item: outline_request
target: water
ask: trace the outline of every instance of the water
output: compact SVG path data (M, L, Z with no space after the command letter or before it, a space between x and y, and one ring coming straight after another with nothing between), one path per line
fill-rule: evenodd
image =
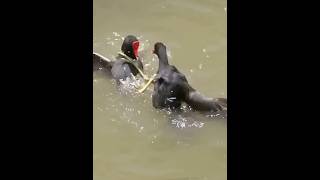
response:
M212 180L227 180L227 120L215 117L207 117L201 114L187 111L180 115L165 111L156 110L152 106L151 100L152 86L142 94L135 93L134 89L130 91L116 88L114 81L97 72L93 74L93 123L94 127L93 142L93 175L95 180ZM169 63L174 64L179 70L185 74L190 84L202 93L211 97L227 97L227 59L226 42L227 30L226 23L227 17L226 10L227 4L226 0L169 0L165 1L153 0L137 0L133 1L125 0L93 0L93 7L93 45L94 51L112 59L120 49L122 38L129 34L136 35L141 40L140 54L143 58L143 64L148 75L154 74L158 67L158 61L152 53L153 44L158 41L164 42L169 50Z

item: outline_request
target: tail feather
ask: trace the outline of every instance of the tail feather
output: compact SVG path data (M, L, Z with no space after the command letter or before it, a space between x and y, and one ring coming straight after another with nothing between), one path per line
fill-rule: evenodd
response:
M219 102L219 105L223 107L224 110L227 110L227 99L225 98L216 98L215 100L218 104Z
M186 103L191 106L194 110L203 111L210 111L214 112L224 110L226 110L227 106L227 99L223 98L210 98L206 97L198 92L199 91L191 91L186 99Z

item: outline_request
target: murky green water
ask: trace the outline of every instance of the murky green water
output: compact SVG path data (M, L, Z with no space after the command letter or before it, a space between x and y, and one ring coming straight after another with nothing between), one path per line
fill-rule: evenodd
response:
M94 130L93 138L94 180L101 180L197 180L204 179L223 180L227 179L227 120L207 117L198 113L187 112L181 115L175 115L165 111L160 111L153 108L151 102L152 85L144 94L122 92L118 91L113 81L98 73L94 73L93 86L93 118ZM119 50L124 36L132 34L140 38L141 45L140 49L147 74L152 75L158 68L158 61L151 52L155 42L160 41L165 43L169 51L169 61L185 74L190 84L202 93L211 97L227 97L227 29L226 0L169 0L165 1L155 0L93 0L93 37L94 51L112 59Z

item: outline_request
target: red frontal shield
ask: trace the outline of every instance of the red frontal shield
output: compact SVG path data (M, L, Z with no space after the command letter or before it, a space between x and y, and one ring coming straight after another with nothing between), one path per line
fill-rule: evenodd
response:
M132 44L133 49L135 57L137 58L138 56L139 42L140 41L134 41Z

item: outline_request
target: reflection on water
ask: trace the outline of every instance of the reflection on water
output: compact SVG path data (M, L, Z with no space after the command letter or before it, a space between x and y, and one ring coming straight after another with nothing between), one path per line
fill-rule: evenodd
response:
M186 106L182 106L183 113L153 109L151 101L152 85L142 94L136 93L136 88L142 84L144 80L133 81L129 80L122 82L120 88L116 85L115 81L104 77L102 73L97 72L93 73L93 117L94 129L93 140L94 180L110 179L153 180L175 180L226 179L227 143L227 132L226 119L218 115L204 114L190 111ZM158 41L163 41L168 47L169 61L185 74L190 84L204 94L213 97L227 97L226 79L226 66L227 62L226 51L226 0L150 0L146 1L140 0L131 1L123 0L94 0L93 49L108 58L114 59L121 46L124 37L129 34L135 34L140 40L140 52L146 73L150 75L156 72L158 65L158 59L152 54L153 44Z

